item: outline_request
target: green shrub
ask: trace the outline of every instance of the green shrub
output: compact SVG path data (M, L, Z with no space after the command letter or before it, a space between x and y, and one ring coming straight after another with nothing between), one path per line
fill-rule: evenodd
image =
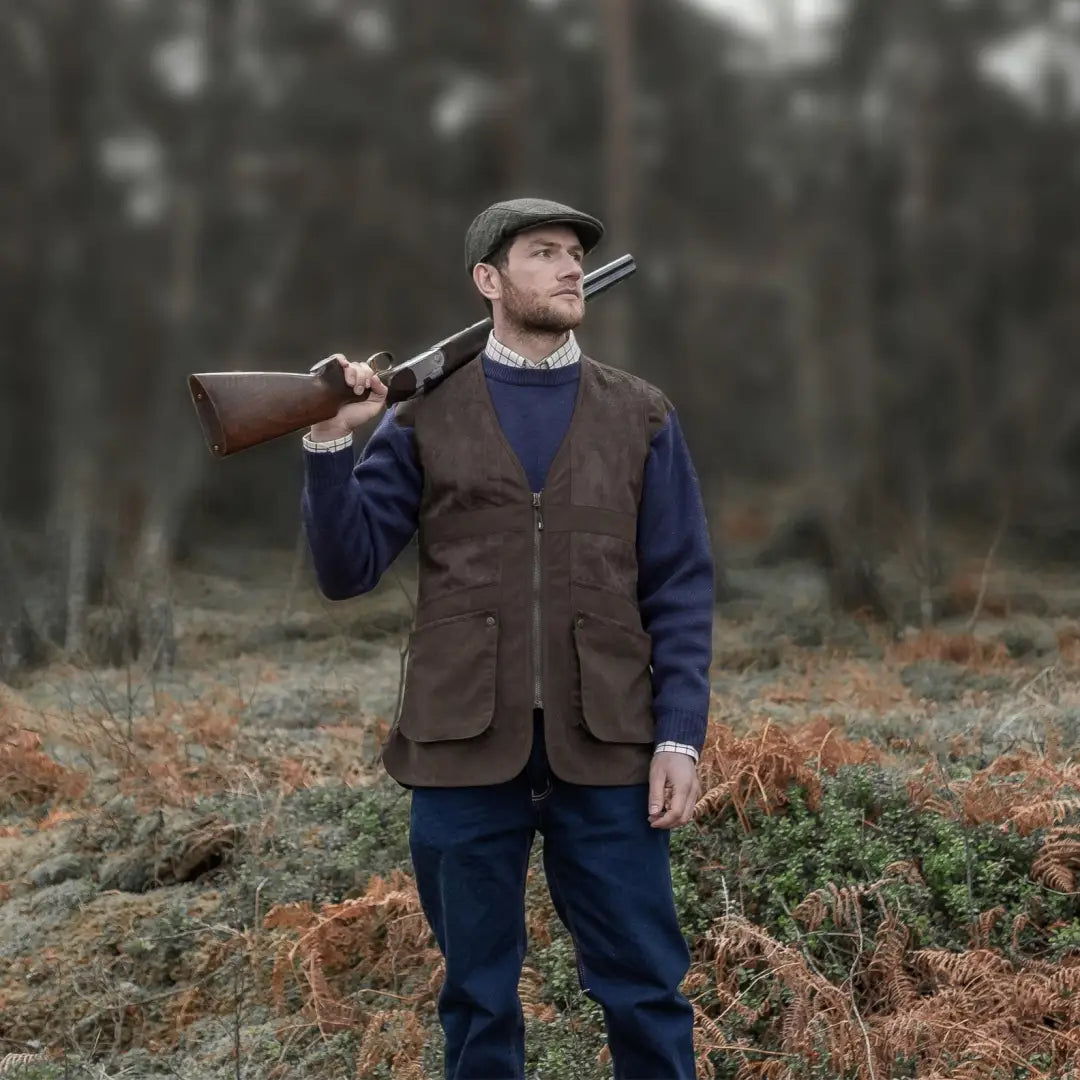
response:
M821 806L811 811L804 791L793 790L788 810L769 816L751 809L748 833L730 811L672 835L672 873L683 930L700 951L704 932L727 913L743 915L782 943L795 944L811 968L837 985L848 986L853 971L864 967L885 913L892 912L911 930L910 947L960 951L971 947L973 923L982 912L1003 908L985 943L1011 954L1014 919L1025 917L1018 944L1025 955L1056 959L1080 947L1080 897L1055 892L1032 880L1029 872L1041 846L1041 833L1025 837L994 825L966 825L913 805L901 777L877 766L856 766L822 778ZM754 1023L728 1010L720 1024L730 1041L745 1039L763 1050L778 1050L775 1026L779 1009L791 999L776 979L755 969L738 972L741 1002L752 1009L769 1001L769 1014ZM876 883L876 889L858 901L858 922L842 918L838 926L831 913L812 931L795 910L810 894L834 884L838 889L865 890ZM787 1061L787 1076L809 1078L840 1075L823 1061ZM716 1054L717 1078L734 1077L736 1066L730 1055ZM897 1059L891 1076L914 1076L914 1061ZM869 986L857 979L851 985L860 1009ZM707 988L697 1002L707 1010L720 1000Z
M253 918L257 892L259 909L263 915L272 905L297 902L332 903L362 893L373 874L386 875L396 867L411 872L408 842L409 793L387 782L360 789L337 785L298 790L286 797L274 811L253 797L231 800L225 805L215 804L215 810L246 829L247 840L236 854L227 887L229 906Z
M913 947L967 948L970 944L971 923L979 914L999 906L1006 910L993 931L991 945L1009 946L1013 920L1023 914L1033 925L1022 940L1034 948L1044 926L1080 915L1077 897L1056 893L1030 879L1030 869L1040 847L1040 834L1025 837L993 825L968 826L914 806L901 779L878 767L856 765L824 779L820 808L811 811L803 791L793 791L788 811L770 816L751 810L748 834L730 814L675 833L672 842L673 878L684 932L697 939L730 905L783 941L801 940L824 974L844 978L851 967L858 938L830 918L812 933L793 915L796 907L814 891L829 886L868 886L884 878L887 867L912 863L923 880L906 880L900 872L861 907L863 937L871 937L881 921L881 906L889 907L914 932Z

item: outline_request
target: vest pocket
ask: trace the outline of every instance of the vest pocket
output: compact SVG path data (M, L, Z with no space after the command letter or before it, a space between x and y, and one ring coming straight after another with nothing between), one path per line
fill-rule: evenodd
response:
M414 629L410 636L404 695L398 729L405 738L420 743L467 739L483 733L492 723L495 702L498 619L495 611L479 611L443 618Z
M584 726L598 741L623 743L651 743L654 737L655 723L652 712L651 659L651 638L645 633L596 614L578 612L574 618L573 633L580 674L580 707Z

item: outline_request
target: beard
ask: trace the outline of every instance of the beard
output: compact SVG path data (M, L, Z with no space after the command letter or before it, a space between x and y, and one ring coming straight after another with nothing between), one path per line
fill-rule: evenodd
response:
M542 299L525 295L514 287L507 278L503 275L503 311L508 320L525 332L562 333L573 330L582 322L583 312L568 311Z

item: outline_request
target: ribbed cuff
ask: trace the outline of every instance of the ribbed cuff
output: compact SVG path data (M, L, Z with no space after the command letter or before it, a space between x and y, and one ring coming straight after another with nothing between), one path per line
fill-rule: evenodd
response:
M310 489L324 489L341 486L349 481L354 467L354 459L350 441L350 445L332 452L304 450L306 483Z
M704 744L707 725L707 716L690 712L670 710L657 714L655 744L672 743L693 747L699 754Z

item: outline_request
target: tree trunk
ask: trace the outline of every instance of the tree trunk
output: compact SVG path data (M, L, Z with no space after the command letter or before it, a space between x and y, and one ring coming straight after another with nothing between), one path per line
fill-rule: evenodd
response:
M837 608L886 620L890 615L877 579L875 543L867 512L873 501L873 429L876 406L865 372L875 366L862 261L854 253L861 242L850 226L835 222L799 233L792 259L794 270L790 293L800 423L806 454L815 552L828 577L831 600ZM844 241L831 243L825 232L846 236Z
M57 48L49 66L49 137L46 199L48 232L44 246L45 280L40 331L45 358L58 375L50 381L50 441L53 452L52 499L49 527L52 565L49 627L70 655L82 651L91 571L91 538L94 531L101 443L101 358L96 330L102 309L101 268L104 264L96 153L103 124L99 104L99 49L106 24L101 5L85 4L73 9L72 24L56 27Z
M207 235L224 211L230 148L235 144L233 82L236 69L236 1L207 3L202 12L202 29L208 64L207 82L200 102L193 107L179 157L172 220L164 359L152 399L154 407L145 437L149 445L143 477L142 504L145 508L135 552L135 576L132 600L140 657L155 668L172 666L176 651L171 580L173 558L183 513L197 487L205 455L200 441L193 436L185 378L206 354L206 321L201 308L207 290Z
M633 251L636 171L634 131L635 95L632 0L603 0L602 21L605 50L604 133L604 169L607 236L615 246L609 249L611 254ZM625 290L616 290L605 299L602 324L604 348L608 363L630 370L635 369L632 307Z
M0 680L9 679L25 668L42 659L46 652L45 643L34 624L28 609L23 586L24 578L13 554L4 525L0 521Z

